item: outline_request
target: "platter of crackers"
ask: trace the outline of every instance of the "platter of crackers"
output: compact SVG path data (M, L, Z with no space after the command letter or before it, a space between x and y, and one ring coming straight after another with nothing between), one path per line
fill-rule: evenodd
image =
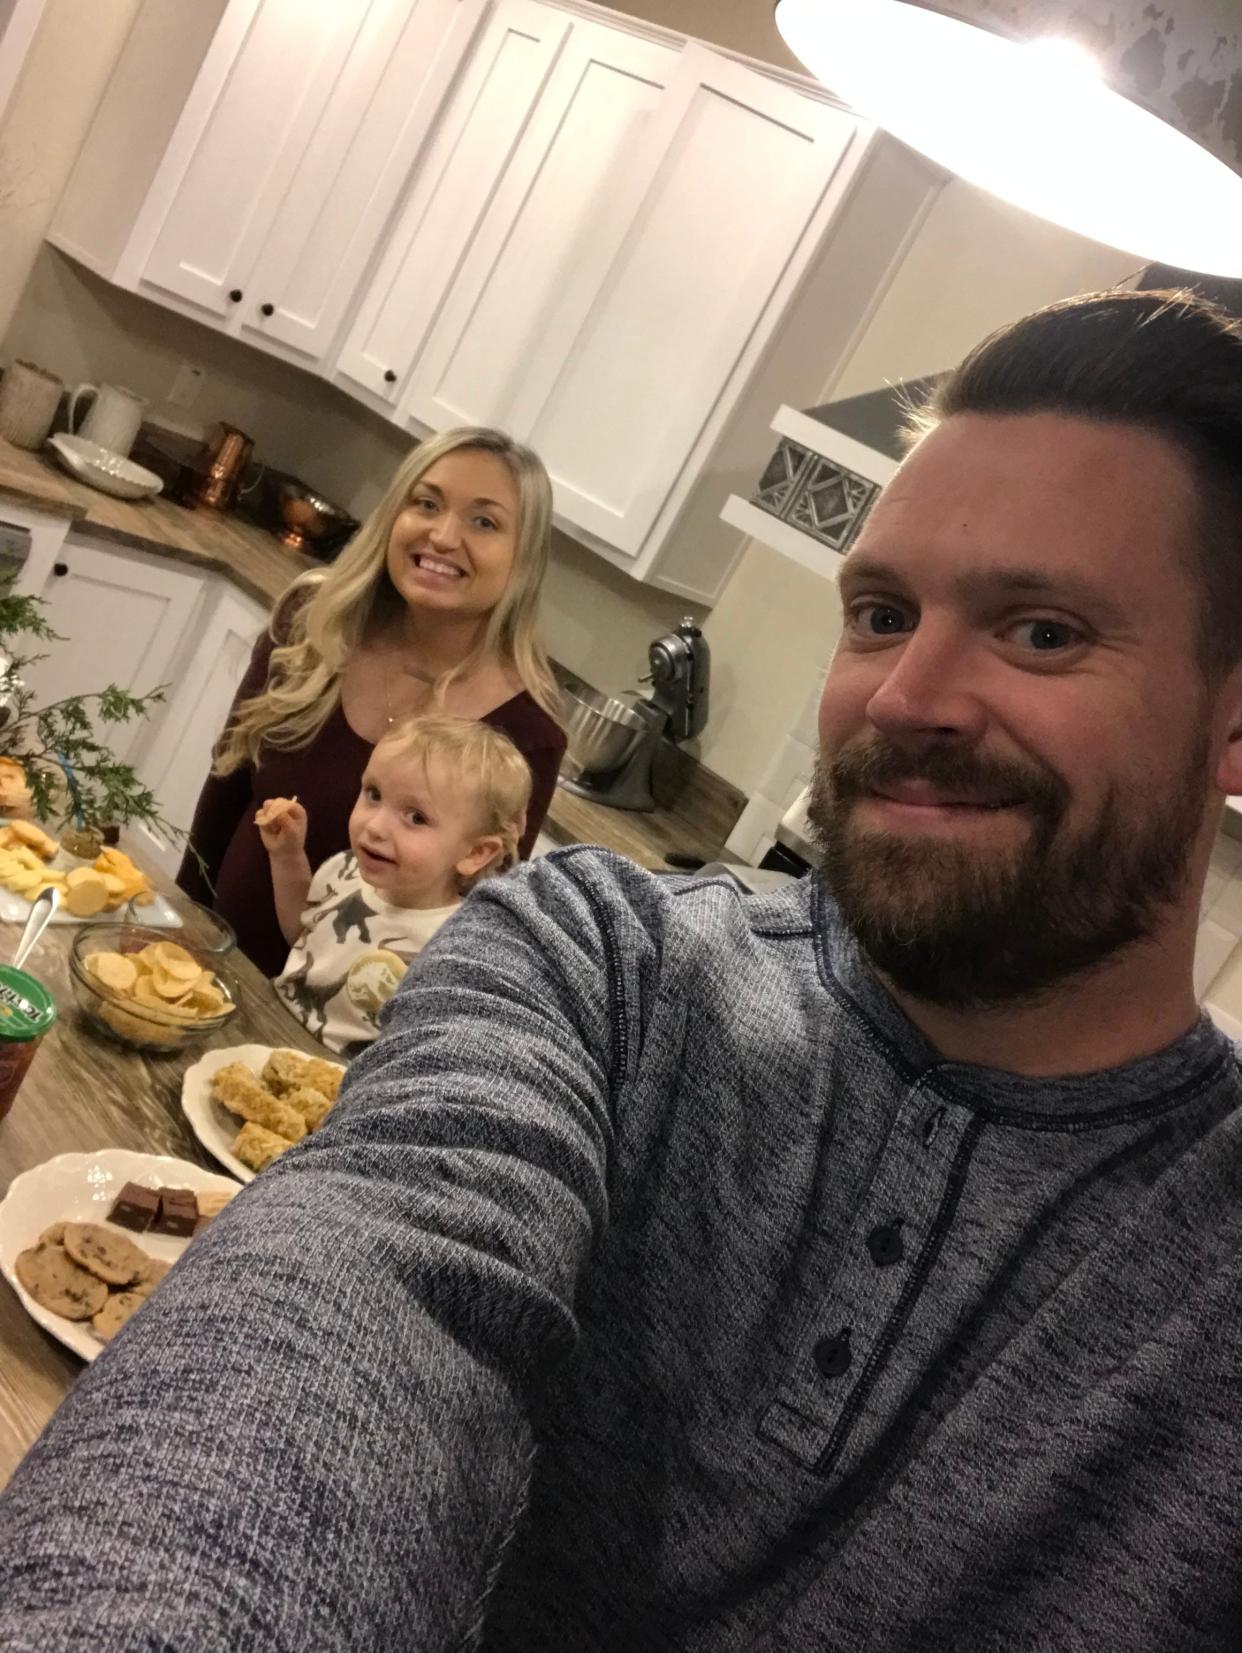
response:
M14 1178L0 1206L0 1270L34 1321L83 1359L89 1362L137 1311L196 1237L240 1189L236 1181L184 1160L107 1148L93 1153L64 1154Z
M156 894L148 878L123 850L103 845L90 862L71 854L35 822L17 820L0 823L0 922L24 923L37 896L50 886L58 889L62 900L52 923L78 924L110 919L129 908L141 914L141 923L158 928L181 927L182 919L170 902Z
M238 1178L247 1182L289 1148L320 1127L335 1102L345 1070L342 1065L287 1048L253 1044L210 1051L185 1072L182 1091L182 1109L199 1142Z

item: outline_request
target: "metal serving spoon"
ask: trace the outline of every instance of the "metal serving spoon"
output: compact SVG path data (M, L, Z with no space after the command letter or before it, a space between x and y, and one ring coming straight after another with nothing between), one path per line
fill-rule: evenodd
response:
M34 901L13 960L14 968L20 968L35 945L60 904L60 890L53 886L44 890Z

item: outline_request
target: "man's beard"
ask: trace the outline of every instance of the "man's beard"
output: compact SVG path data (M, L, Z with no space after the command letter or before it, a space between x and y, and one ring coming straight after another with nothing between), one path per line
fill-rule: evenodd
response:
M881 739L819 759L807 811L823 861L820 875L836 899L846 923L872 964L905 993L949 1009L983 1009L1039 997L1150 933L1161 910L1182 892L1203 815L1208 751L1205 735L1158 807L1111 786L1092 822L1074 831L1067 823L1070 789L1050 770L984 760L971 752L945 747L909 754ZM893 782L921 779L945 794L1012 799L1031 824L1026 843L1008 850L862 828L853 819L854 802Z

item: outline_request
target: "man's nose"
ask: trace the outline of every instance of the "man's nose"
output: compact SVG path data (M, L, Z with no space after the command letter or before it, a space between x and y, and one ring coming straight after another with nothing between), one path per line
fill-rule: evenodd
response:
M935 625L924 620L889 657L892 663L868 702L867 715L876 728L896 743L920 744L928 740L973 741L983 734L987 719L972 641L956 627Z

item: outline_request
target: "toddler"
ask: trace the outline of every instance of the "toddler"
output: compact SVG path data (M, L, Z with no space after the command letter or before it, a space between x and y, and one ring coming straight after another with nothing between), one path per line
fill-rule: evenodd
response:
M439 714L416 717L385 734L373 748L349 824L350 850L327 859L313 875L305 850L307 814L296 798L267 800L254 817L271 864L276 912L291 953L275 985L282 999L316 1039L350 1057L377 1036L379 1011L396 990L407 966L479 879L514 865L532 783L527 763L507 736L483 723Z

